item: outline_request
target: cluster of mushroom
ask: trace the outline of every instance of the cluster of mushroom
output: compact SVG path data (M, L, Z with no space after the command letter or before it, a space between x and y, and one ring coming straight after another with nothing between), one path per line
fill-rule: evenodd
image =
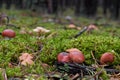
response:
M83 53L83 52L76 48L70 48L72 49L67 49L66 52L62 52L57 55L57 58L58 62L64 62L68 63L71 62L76 63L80 63L80 64L84 62L85 61L85 57ZM101 64L105 64L112 63L114 60L114 54L113 54L110 52L106 52L102 54L100 58L100 62Z
M57 55L58 62L69 62L82 63L85 61L85 57L83 53L81 52L83 51L79 51L81 50L74 48L70 48L72 49L67 49L66 52L62 52L58 54L58 57Z

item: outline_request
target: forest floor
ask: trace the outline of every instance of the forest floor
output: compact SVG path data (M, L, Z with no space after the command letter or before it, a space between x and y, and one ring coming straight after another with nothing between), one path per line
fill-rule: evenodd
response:
M120 39L120 34L119 36L120 30L120 24L119 20L113 20L103 17L90 18L84 17L78 17L69 15L59 16L44 14L37 13L28 11L23 11L3 10L2 12L7 15L5 16L0 15L0 30L1 34L0 39L0 80L57 80L55 79L62 80L120 80ZM73 61L71 62L64 62L62 63L58 61L58 54L62 52L67 52L68 49L74 49L72 48L79 50L84 54L85 60L83 63L77 63ZM101 55L106 52L109 52L113 54L114 58L113 62L105 64L104 65L100 63L100 59ZM2 33L7 29L11 29L16 32L14 33L16 34L14 38L8 38L4 37Z

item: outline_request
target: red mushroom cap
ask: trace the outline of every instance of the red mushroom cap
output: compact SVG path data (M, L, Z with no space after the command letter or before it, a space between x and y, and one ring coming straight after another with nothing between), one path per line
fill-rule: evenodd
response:
M83 63L85 61L85 57L83 53L81 53L83 52L76 48L71 48L69 49L68 49L65 51L69 53L69 56L72 62L79 63Z
M70 62L69 53L63 52L62 52L58 54L57 58L58 62Z
M114 60L114 55L112 53L108 52L107 52L103 54L102 55L100 59L100 63L103 64L112 63Z
M80 51L73 51L69 53L70 58L73 62L78 63L83 63L85 60L84 54Z
M11 29L7 29L2 32L2 36L5 37L14 38L16 36L15 32Z

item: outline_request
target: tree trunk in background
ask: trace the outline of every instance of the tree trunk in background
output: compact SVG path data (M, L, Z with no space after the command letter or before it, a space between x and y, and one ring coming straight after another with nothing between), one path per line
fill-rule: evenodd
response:
M65 1L67 0L58 0L58 10L59 8L58 14L61 15L62 15L62 13L66 10Z
M12 0L4 0L6 4L6 9L10 9L12 4Z
M53 9L52 8L52 0L47 0L48 8L48 13L52 13Z
M19 9L23 9L23 0L13 0L14 5L15 3L15 8ZM6 0L8 1L10 0Z
M113 0L112 3L112 12L111 10L112 15L110 16L114 16L115 19L118 19L119 17L120 5L120 0Z
M2 8L3 0L0 0L0 8Z
M67 10L70 9L74 10L74 12L76 16L83 15L87 16L88 17L94 17L96 14L98 6L98 4L100 4L99 6L102 7L103 11L103 14L108 16L108 15L117 19L118 17L119 19L120 11L120 0L0 0L0 8L1 8L3 3L5 3L5 5L6 9L10 9L12 3L14 5L16 9L32 9L32 11L37 11L35 10L39 11L39 10L44 13L45 12L52 14L57 14L57 16L60 15Z
M97 9L98 4L98 0L84 0L84 5L85 13L88 17L93 16L95 16Z
M107 15L107 11L111 12L111 0L103 0L103 14L106 15Z
M57 14L58 10L58 0L52 0L52 9L53 11L51 12Z
M81 5L81 0L75 0L75 15L78 16L80 15Z

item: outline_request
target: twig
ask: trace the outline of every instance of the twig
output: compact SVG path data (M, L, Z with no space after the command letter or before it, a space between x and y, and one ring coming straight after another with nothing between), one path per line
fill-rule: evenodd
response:
M74 36L74 38L77 38L79 36L88 29L88 27L84 27L79 33Z
M21 28L13 24L6 24L7 27L5 28L10 28L7 26L13 27L19 29Z
M8 80L7 77L5 69L0 68L0 79Z
M71 79L72 80L76 80L80 75L78 73L74 75Z
M95 80L96 80L96 75L97 76L99 76L103 71L104 70L100 70L100 71L96 73L93 77L94 79L95 77Z
M59 61L56 65L56 69L57 67L58 71L62 71L66 72L70 74L73 74L80 73L82 69L83 75L88 75L93 74L91 73L97 71L97 68L88 66L82 65L75 63L59 63ZM116 73L120 73L120 71L115 69L108 69L104 68L104 69L106 72L111 74ZM64 65L67 65L67 69L68 69L67 71Z
M99 64L98 64L93 52L92 50L91 53L91 54L96 64L99 66Z

